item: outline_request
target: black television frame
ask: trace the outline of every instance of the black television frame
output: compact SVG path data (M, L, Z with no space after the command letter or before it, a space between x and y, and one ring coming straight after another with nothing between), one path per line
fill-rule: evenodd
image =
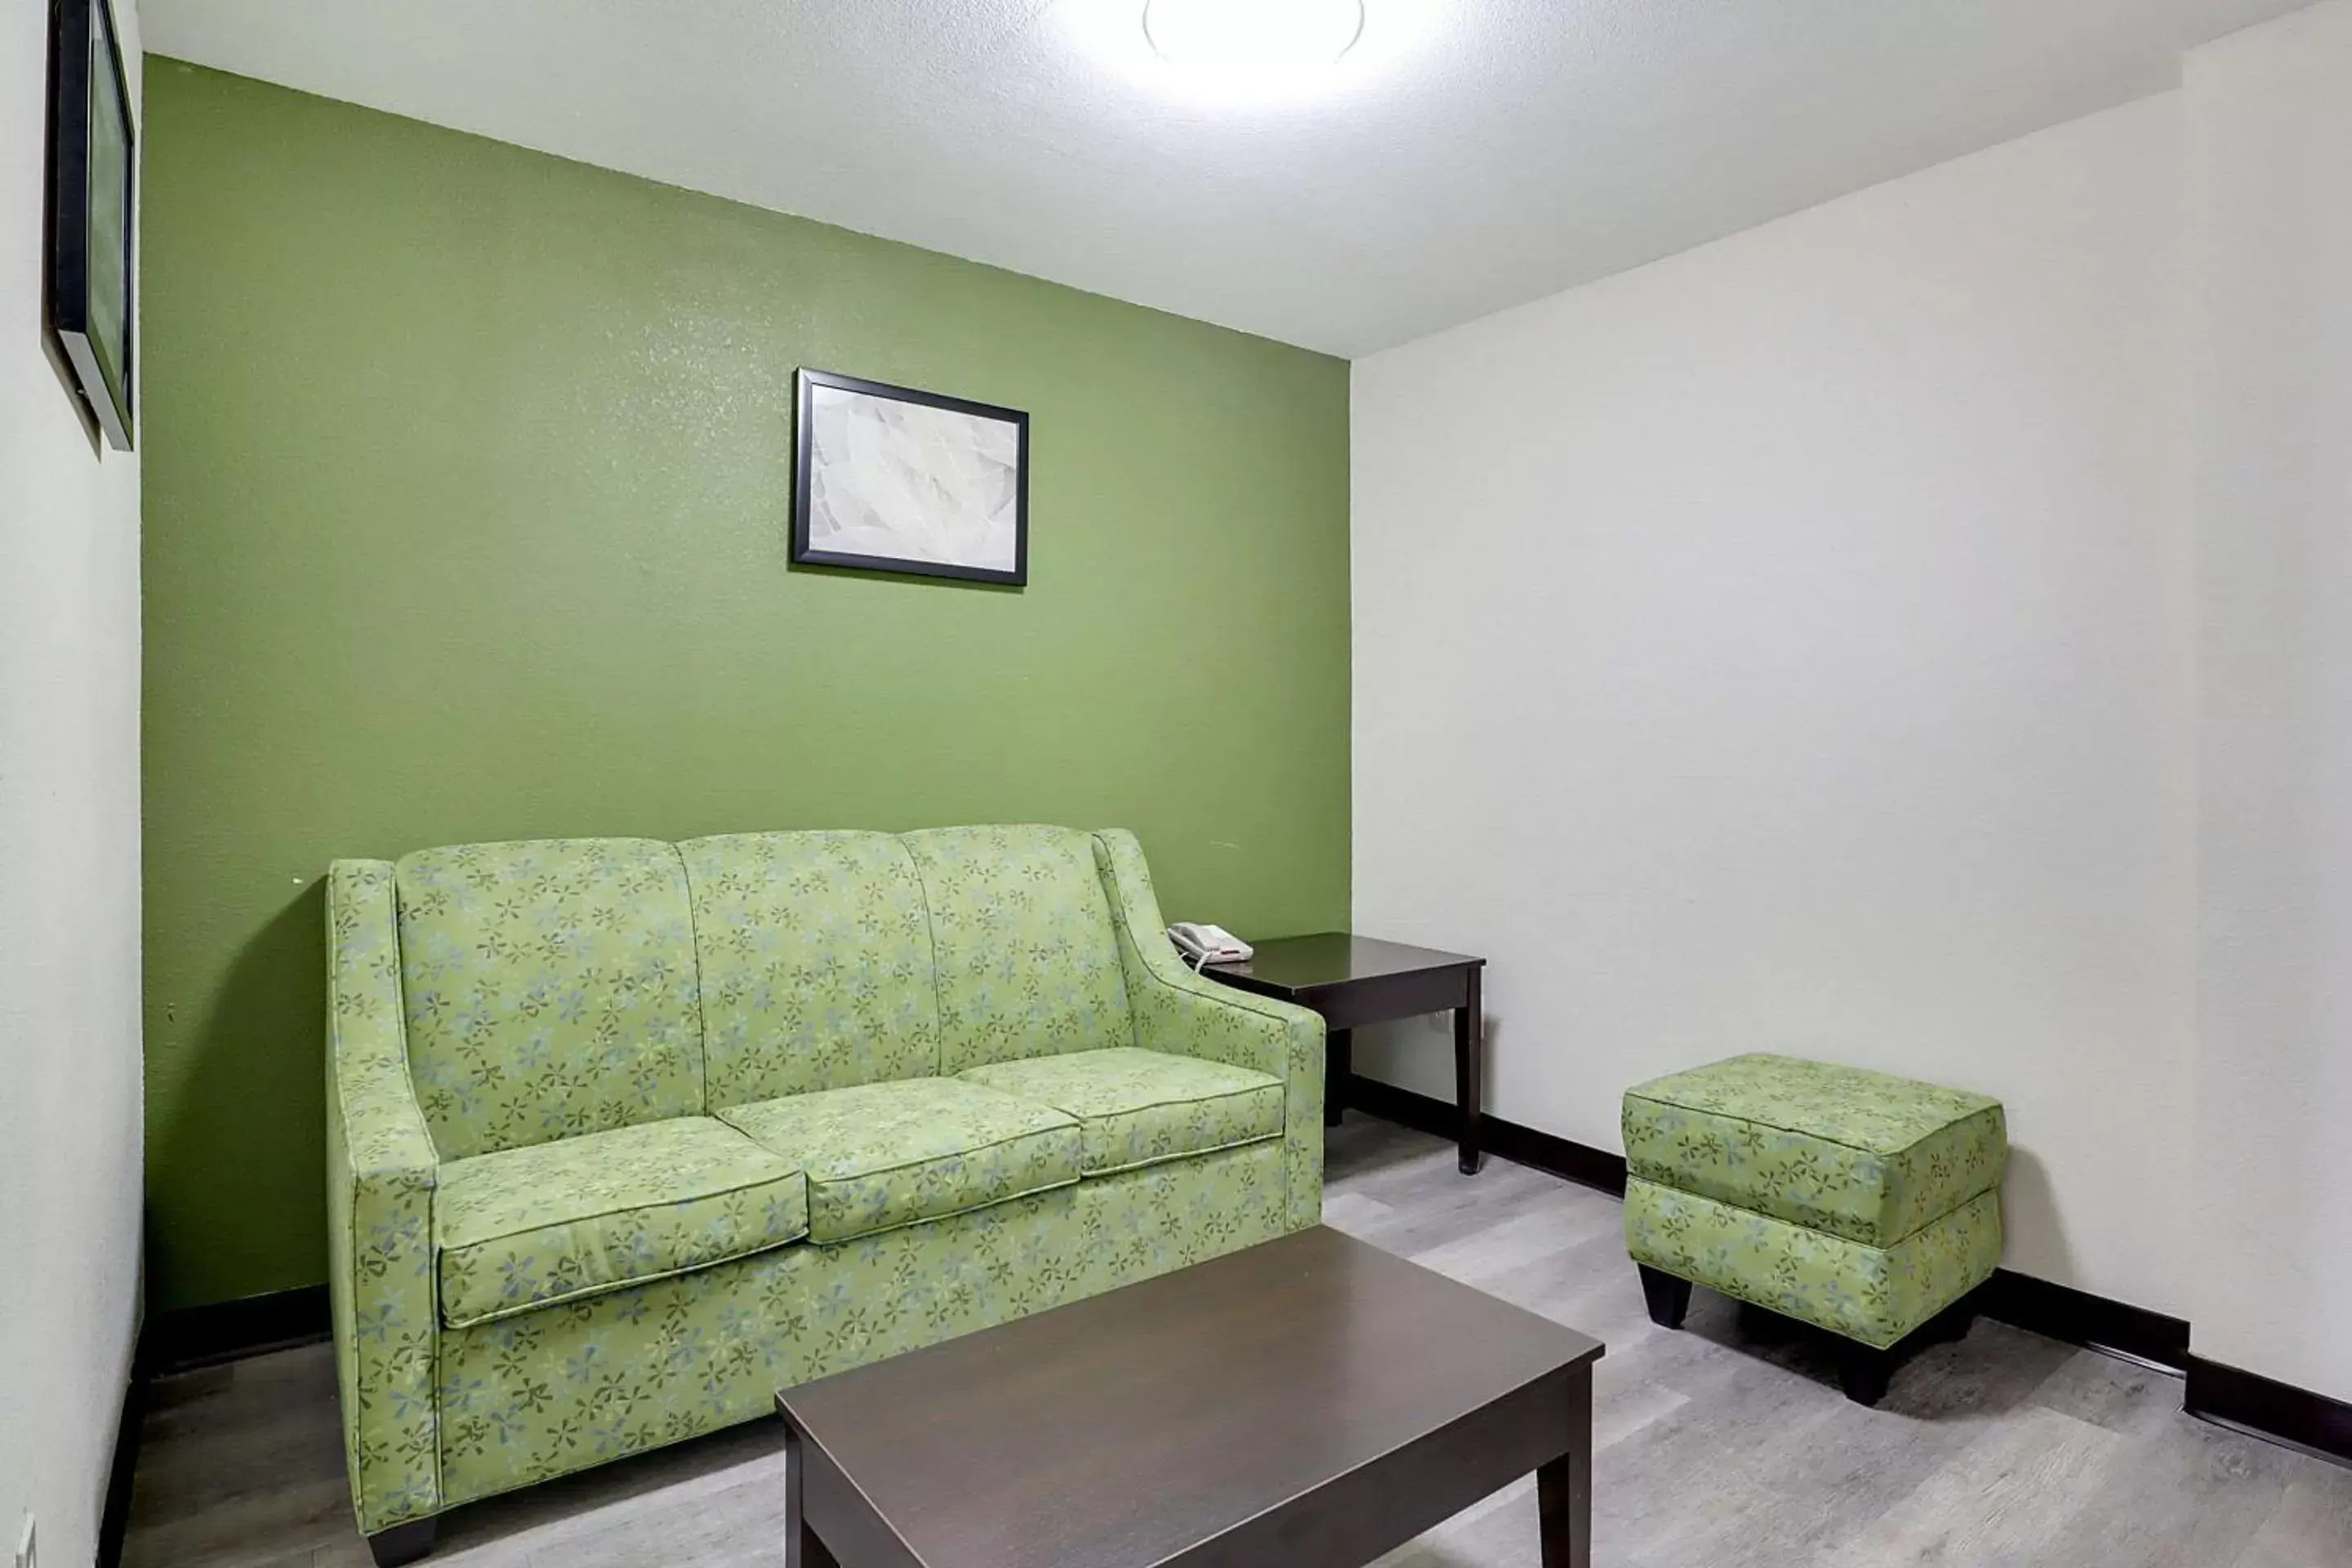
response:
M86 403L110 445L126 452L133 448L138 141L119 27L108 0L52 0L49 175L48 320ZM101 39L105 62L112 73L123 148L121 346L120 356L93 331L90 251L93 194L89 187L94 116L93 73Z

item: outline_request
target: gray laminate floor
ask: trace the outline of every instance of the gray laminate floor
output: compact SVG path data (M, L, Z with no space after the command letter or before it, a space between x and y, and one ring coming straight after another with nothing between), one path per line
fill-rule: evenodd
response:
M1596 1562L1605 1568L1844 1568L1917 1563L1949 1568L2342 1568L2352 1563L2352 1472L2181 1416L2177 1379L1989 1322L1913 1363L1875 1412L1844 1402L1818 1348L1701 1293L1682 1334L1654 1330L1623 1252L1616 1201L1505 1163L1461 1178L1450 1145L1353 1114L1331 1142L1326 1218L1336 1226L1607 1341L1596 1375ZM126 1562L135 1568L358 1568L368 1562L343 1491L331 1350L314 1346L164 1381L146 1417ZM449 1568L698 1568L779 1563L780 1434L764 1422L459 1511L446 1519L435 1563ZM1531 1487L1522 1482L1384 1559L1384 1568L1535 1568L1536 1521Z

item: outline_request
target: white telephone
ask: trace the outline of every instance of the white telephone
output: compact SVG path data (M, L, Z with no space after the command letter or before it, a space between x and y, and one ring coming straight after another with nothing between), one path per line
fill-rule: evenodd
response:
M1167 935L1184 955L1192 960L1196 970L1210 963L1228 963L1246 961L1252 957L1254 950L1221 927L1212 924L1181 922L1168 928Z

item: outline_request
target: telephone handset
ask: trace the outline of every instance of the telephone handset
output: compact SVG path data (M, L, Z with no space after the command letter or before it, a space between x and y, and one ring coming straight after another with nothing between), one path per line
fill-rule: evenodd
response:
M1210 963L1227 963L1246 961L1252 957L1254 950L1221 927L1212 924L1181 922L1168 928L1167 935L1182 953L1192 962L1196 970Z

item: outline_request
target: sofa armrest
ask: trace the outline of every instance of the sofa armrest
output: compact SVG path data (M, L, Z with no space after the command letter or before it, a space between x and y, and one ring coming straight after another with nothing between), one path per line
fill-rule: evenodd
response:
M326 877L328 1191L331 1295L349 1477L361 1531L371 1533L440 1509L435 1379L436 1336L431 1226L438 1159L407 1070L392 864L381 861L336 860Z
M1321 1016L1306 1008L1237 990L1193 973L1167 941L1145 858L1134 835L1124 830L1103 830L1095 835L1097 861L1111 906L1139 1047L1205 1058L1266 1073L1285 1081L1286 1201L1288 1222L1296 1229L1321 1223L1325 1030Z

